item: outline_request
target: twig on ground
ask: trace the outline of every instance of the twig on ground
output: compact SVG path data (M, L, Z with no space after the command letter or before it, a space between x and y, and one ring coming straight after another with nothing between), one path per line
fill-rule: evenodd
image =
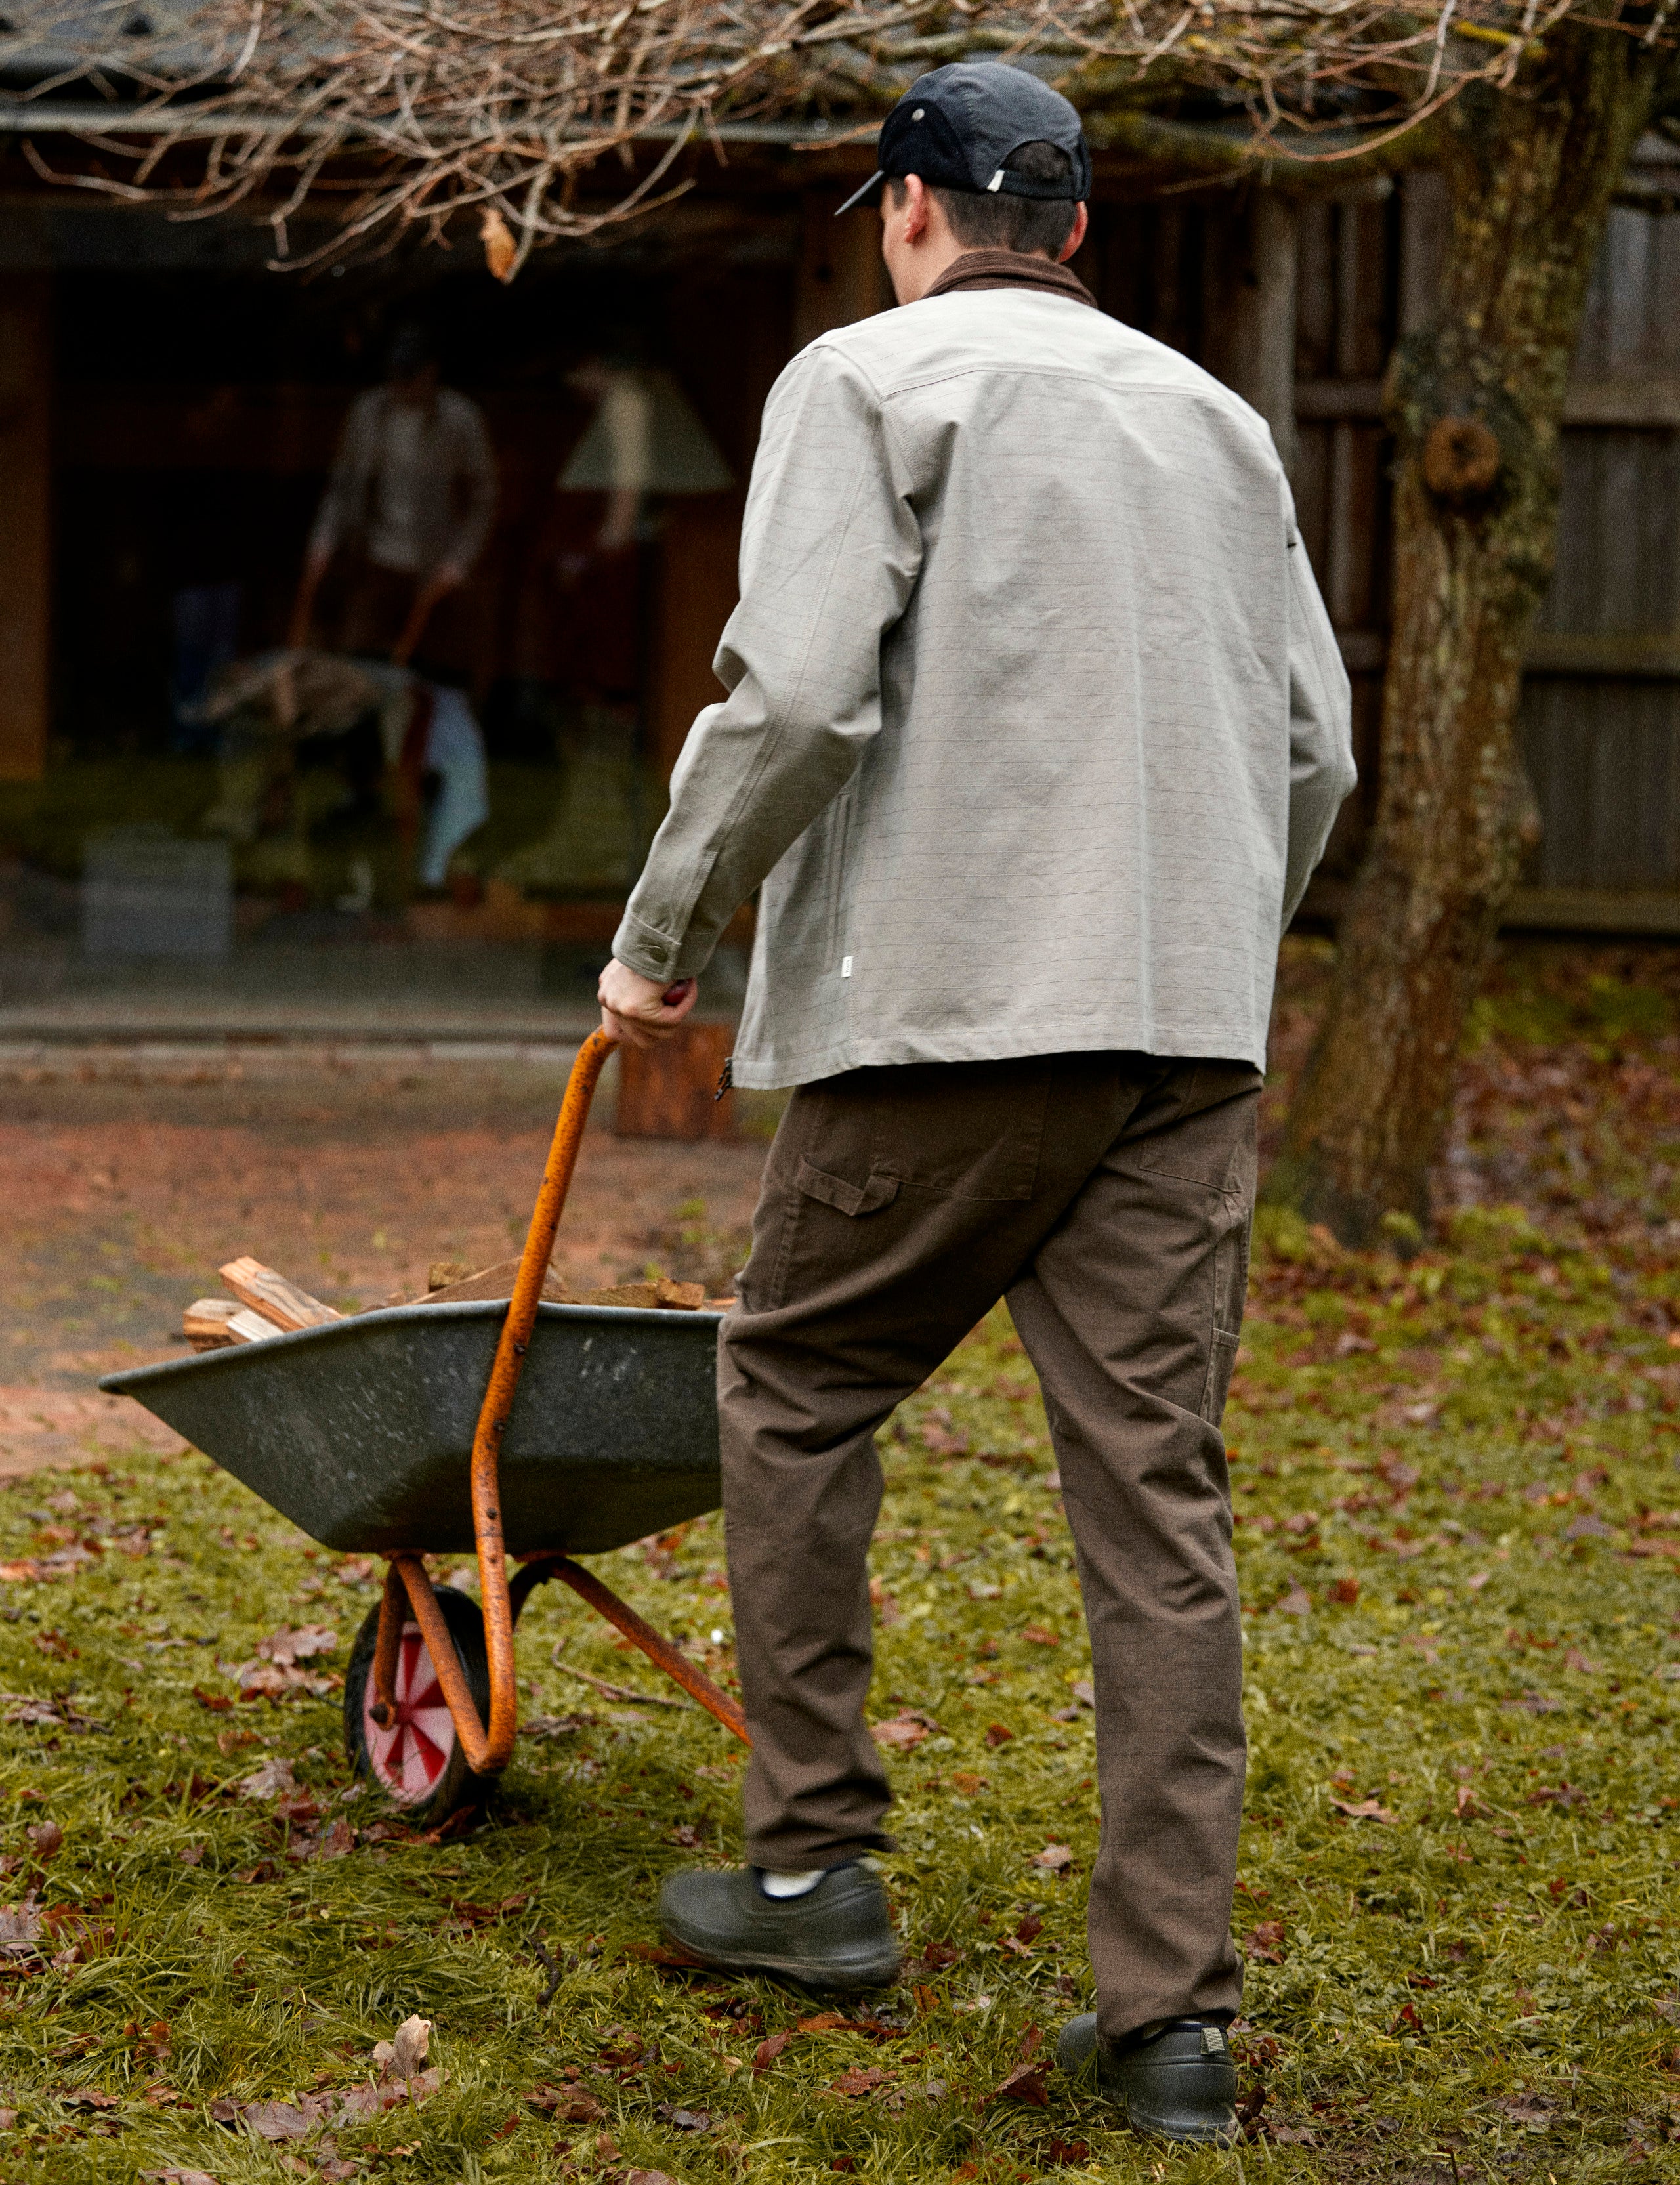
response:
M561 1640L551 1656L552 1665L566 1674L590 1686L609 1698L625 1702L678 1708L687 1707L690 1703L684 1699L624 1687L567 1663L559 1658L559 1649L565 1642Z
M538 1962L550 1975L538 2006L539 2011L547 2011L564 1977L564 1967L547 1949L539 1933L533 1932L530 1939L530 1947Z

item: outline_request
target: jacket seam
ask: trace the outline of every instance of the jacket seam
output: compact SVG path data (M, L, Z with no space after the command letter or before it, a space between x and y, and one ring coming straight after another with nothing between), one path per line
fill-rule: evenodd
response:
M708 875L784 736L807 676L810 661L841 557L838 545L831 555L819 595L811 612L807 640L796 670L773 723L767 722L756 758L706 846L705 875ZM868 478L868 465L859 464L843 522L836 528L837 540L845 539ZM692 921L694 908L706 884L703 875L684 908L684 935ZM873 425L877 433L881 433L885 423L877 394ZM867 375L860 374L873 395L875 391Z

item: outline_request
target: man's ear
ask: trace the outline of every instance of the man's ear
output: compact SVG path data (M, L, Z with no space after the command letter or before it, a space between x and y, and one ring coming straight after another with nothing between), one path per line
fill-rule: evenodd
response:
M1080 203L1076 208L1074 221L1066 243L1058 254L1057 263L1066 263L1076 254L1086 238L1089 226L1088 210L1086 204Z
M926 232L929 225L929 201L926 186L919 176L912 174L903 178L903 196L896 210L902 222L905 242L913 244Z

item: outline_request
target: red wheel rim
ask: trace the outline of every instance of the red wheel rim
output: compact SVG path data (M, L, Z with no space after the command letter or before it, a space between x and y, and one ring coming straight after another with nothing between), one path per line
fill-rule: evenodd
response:
M394 1679L395 1720L388 1727L380 1726L371 1712L376 1696L371 1664L365 1687L362 1710L364 1739L374 1776L391 1797L401 1803L422 1803L436 1789L453 1755L456 1741L455 1726L417 1624L410 1621L404 1625Z

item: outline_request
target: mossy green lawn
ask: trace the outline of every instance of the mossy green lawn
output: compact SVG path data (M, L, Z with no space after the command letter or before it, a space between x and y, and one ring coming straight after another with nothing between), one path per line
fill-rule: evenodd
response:
M539 1593L520 1634L524 1707L550 1734L527 1737L482 1825L435 1843L410 1840L349 1788L333 1694L240 1702L232 1668L281 1626L331 1624L340 1669L375 1574L312 1545L197 1455L20 1480L0 1496L0 1559L69 1558L61 1575L5 1584L0 1634L7 1901L46 1911L40 1941L0 1960L0 2101L16 2115L0 2147L8 2185L201 2169L227 2185L295 2170L444 2182L662 2171L676 2180L979 2177L1569 2178L1680 2174L1669 2076L1680 2003L1671 1886L1680 1556L1680 1287L1658 1260L1549 1248L1521 1218L1479 1214L1409 1266L1275 1229L1258 1246L1252 1315L1230 1416L1253 1750L1236 1927L1249 1963L1242 2048L1252 2136L1236 2154L1173 2154L1134 2141L1053 2073L1016 2072L1088 1994L1081 1905L1097 1827L1080 1605L1035 1383L1001 1312L899 1416L885 1444L891 1491L875 1556L881 1631L873 1716L901 1721L891 1892L913 1965L868 2031L799 2027L822 2007L761 1983L699 1981L650 1959L659 1879L679 1862L735 1852L739 1754L697 1710L625 1705L565 1670L653 1691L654 1673L569 1599ZM371 2047L411 2013L430 2018L444 2083L425 2103L275 2145L210 2117L209 2104L295 2097L366 2080ZM718 1519L599 1563L611 1584L727 1674L729 1618ZM290 1762L299 1797L247 1796L239 1786L271 1758Z

